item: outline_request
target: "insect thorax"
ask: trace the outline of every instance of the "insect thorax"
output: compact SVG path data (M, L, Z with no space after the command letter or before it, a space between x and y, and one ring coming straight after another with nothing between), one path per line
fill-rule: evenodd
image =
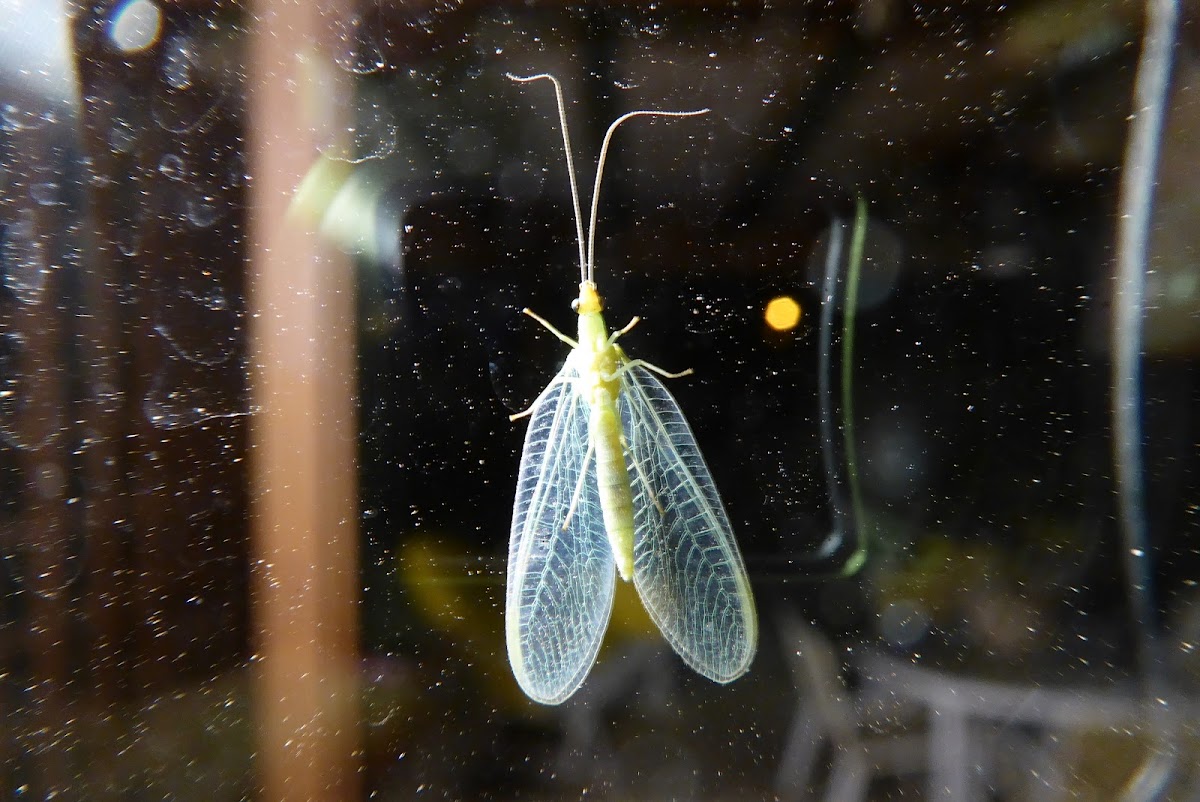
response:
M604 393L610 401L615 400L619 390L618 372L624 356L620 348L609 341L607 329L602 316L599 312L580 314L578 347L575 352L576 366L585 386L584 393L593 404L599 401L595 394L599 391Z

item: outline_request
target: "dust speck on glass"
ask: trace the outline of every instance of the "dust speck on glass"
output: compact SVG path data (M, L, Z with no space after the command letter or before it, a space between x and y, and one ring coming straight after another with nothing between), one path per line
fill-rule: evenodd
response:
M54 1L8 4L0 64L0 798L231 800L279 797L393 799L1188 799L1200 794L1200 551L1200 235L1196 12L1168 0L1080 7L1041 0L950 8L898 3L468 3L457 0L300 5ZM300 300L331 308L348 299L273 296L262 245L292 239L347 258L354 313L339 323L354 364L341 385L287 366L336 362L337 342L285 311ZM356 398L356 438L323 437L320 417L289 420L312 487L285 483L259 437L280 414L268 377L313 400ZM336 448L354 454L353 497L317 553L261 514L263 498L320 496L337 480L320 468ZM571 338L598 294L610 328L587 366L523 308ZM612 135L592 240L586 218L606 128L629 111L700 111L686 120L643 115ZM542 73L560 81L577 180L569 177L552 85L509 80ZM629 501L629 553L619 550L606 507ZM277 191L263 154L286 154L297 179ZM304 121L263 145L269 110ZM289 653L315 685L275 685ZM315 554L354 554L335 586ZM325 637L332 609L349 610L352 638ZM319 589L290 603L276 575ZM294 626L311 639L280 652L278 635ZM260 332L284 334L285 349L260 348ZM333 716L301 691L346 703ZM625 501L599 486L625 473ZM547 553L554 570L533 571L529 553ZM589 419L608 393L610 420ZM659 382L639 360L678 375ZM538 672L565 671L548 690Z

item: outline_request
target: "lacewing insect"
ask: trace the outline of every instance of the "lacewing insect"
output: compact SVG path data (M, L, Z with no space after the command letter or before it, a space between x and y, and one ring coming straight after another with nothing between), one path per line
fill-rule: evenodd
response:
M529 310L522 310L572 348L562 368L528 410L511 418L530 417L519 470L509 548L505 617L507 649L513 673L527 696L542 704L561 704L581 686L596 658L611 613L616 576L633 581L648 612L671 646L693 670L719 683L729 683L747 671L756 649L758 627L751 588L726 512L693 435L676 402L654 374L674 379L692 372L673 374L625 354L616 341L639 321L637 317L610 335L602 316L602 302L594 282L594 246L599 190L607 150L617 126L636 116L688 117L708 112L631 111L615 120L605 134L598 157L586 245L561 85L552 75L509 76L520 83L547 80L554 85L574 206L580 269L577 340L569 337Z

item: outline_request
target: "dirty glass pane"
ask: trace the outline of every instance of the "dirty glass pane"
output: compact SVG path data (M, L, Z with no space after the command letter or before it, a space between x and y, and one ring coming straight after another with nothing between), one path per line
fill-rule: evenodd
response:
M1148 80L1146 10L1137 4L663 3L193 3L6 2L0 91L0 798L230 800L257 798L485 799L1188 799L1200 793L1197 710L1200 293L1195 9L1182 10L1165 85ZM601 560L588 593L565 594L541 625L608 617L609 549L592 485L600 428L519 417L557 375L571 348L521 311L528 308L574 339L581 253L553 84L511 80L548 72L561 82L586 236L598 155L608 125L630 111L706 113L627 119L611 138L597 210L593 277L609 324L627 354L684 377L662 379L694 434L740 550L757 614L757 651L746 675L721 685L688 668L620 577L594 667L561 705L534 703L515 681L504 615L513 507L551 497L559 506L529 552L567 531L594 535ZM641 527L688 534L659 580L671 614L712 531L674 477L665 448L628 428L616 442ZM515 493L527 428L541 429L585 467L527 497ZM262 272L278 238L313 243L311 261L345 282L327 299ZM262 434L286 418L304 487L282 479ZM339 509L330 470L338 448L355 459L353 505ZM354 403L353 438L334 436L321 400ZM350 306L354 313L314 327L288 310ZM272 500L294 498L321 520L271 519ZM288 360L299 366L352 360L340 383L324 383ZM703 628L719 593L701 594L699 633L730 639L728 622ZM348 556L358 573L338 585L320 554ZM294 688L274 684L295 632ZM353 650L337 634L336 609L354 613ZM268 400L290 394L311 402L298 418ZM1138 194L1133 158L1156 179L1152 195ZM558 390L568 399L594 390L585 373ZM558 565L559 579L584 575L579 551ZM1161 104L1162 130L1130 136ZM264 153L292 166L296 180L278 180ZM633 374L623 367L592 382L610 389ZM1132 225L1149 215L1144 254Z

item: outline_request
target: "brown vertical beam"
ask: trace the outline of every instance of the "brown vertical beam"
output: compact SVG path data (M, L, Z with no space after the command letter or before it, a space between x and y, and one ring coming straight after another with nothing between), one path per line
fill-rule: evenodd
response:
M252 425L253 606L258 674L255 698L261 791L263 800L348 800L360 798L357 672L356 386L355 381L353 285L347 260L321 254L314 235L284 220L292 194L320 147L306 113L317 99L311 64L333 64L316 53L329 25L316 6L285 0L261 0L253 5L254 28L249 53L251 212L251 396L256 412Z

